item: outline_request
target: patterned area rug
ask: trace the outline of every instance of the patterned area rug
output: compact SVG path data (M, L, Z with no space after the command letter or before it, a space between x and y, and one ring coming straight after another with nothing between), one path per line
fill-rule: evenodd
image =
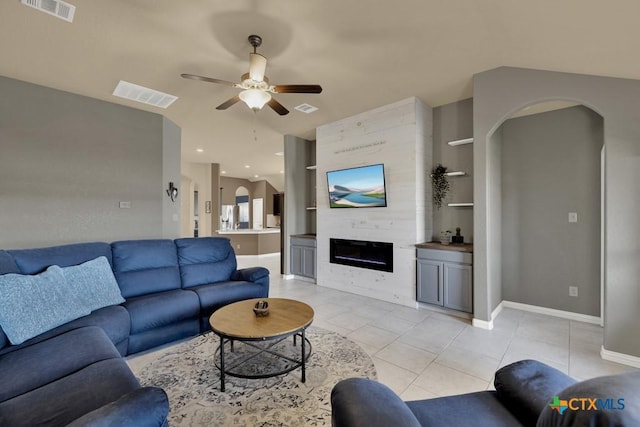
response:
M341 335L312 326L305 333L312 346L312 353L306 364L306 383L301 382L300 368L280 376L266 379L244 379L226 376L226 392L220 392L219 372L213 362L213 354L219 343L219 338L211 333L167 349L152 361L134 368L134 372L143 385L152 385L161 387L168 393L171 409L169 416L169 426L331 426L330 394L334 385L342 379L352 377L376 378L375 367L372 360L361 347Z

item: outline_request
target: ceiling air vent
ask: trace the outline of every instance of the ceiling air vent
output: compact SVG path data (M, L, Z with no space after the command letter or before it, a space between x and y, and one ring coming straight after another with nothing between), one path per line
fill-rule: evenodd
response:
M22 4L26 5L69 22L72 22L74 17L76 7L75 6L60 0L21 0Z
M303 103L293 108L296 110L300 111L304 113L309 114L318 110L318 108L309 104Z
M113 95L123 98L166 109L168 107L175 101L178 97L131 83L124 81L120 81L114 90Z

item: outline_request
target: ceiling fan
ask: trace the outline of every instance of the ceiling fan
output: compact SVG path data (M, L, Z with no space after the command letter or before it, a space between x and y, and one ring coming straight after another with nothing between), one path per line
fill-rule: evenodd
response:
M269 80L265 74L267 58L256 52L256 50L262 43L262 38L257 35L251 35L247 38L252 47L253 45L253 53L250 53L249 72L241 75L241 83L236 83L224 80L185 73L181 74L183 78L221 84L237 88L242 90L239 94L233 97L216 107L219 110L225 110L240 101L243 101L250 108L255 111L262 109L265 104L269 105L274 111L280 115L285 115L290 112L284 106L271 96L271 93L308 93L317 94L322 92L322 86L308 84L300 85L270 85Z

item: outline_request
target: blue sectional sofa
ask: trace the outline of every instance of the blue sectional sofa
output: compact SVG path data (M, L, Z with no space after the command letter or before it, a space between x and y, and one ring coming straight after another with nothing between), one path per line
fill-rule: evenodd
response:
M209 330L208 319L215 310L229 303L245 299L267 297L269 289L269 270L259 267L238 270L234 252L227 238L208 238L134 240L109 243L95 242L34 249L0 250L0 295L12 286L20 290L35 280L34 293L44 292L45 309L35 309L26 319L48 318L48 308L60 303L59 289L63 294L76 278L90 286L107 274L105 289L114 278L116 283L105 298L104 288L90 290L107 301L95 308L76 309L80 303L75 299L60 312L74 318L22 341L20 328L12 325L9 334L0 326L0 425L95 426L110 425L165 426L169 407L167 397L161 388L141 387L122 357ZM5 299L0 301L0 320L9 323L13 310L30 310L33 306ZM66 284L55 283L62 277Z
M390 389L377 381L361 378L352 378L341 381L332 389L332 427L384 427L397 426L410 427L431 426L446 427L473 426L477 427L546 426L640 426L640 371L596 378L580 382L545 364L532 360L522 360L503 367L496 372L493 390L415 401L404 402Z

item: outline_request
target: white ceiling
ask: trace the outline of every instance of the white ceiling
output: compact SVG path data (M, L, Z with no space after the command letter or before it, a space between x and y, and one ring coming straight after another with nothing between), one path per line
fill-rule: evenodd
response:
M184 161L219 163L229 176L253 179L255 174L276 184L282 181L283 158L274 154L282 151L284 133L314 139L315 127L415 95L433 107L471 97L473 74L503 65L588 74L640 79L640 2L636 0L535 0L403 0L391 1L305 0L66 0L78 7L72 24L22 5L19 0L3 0L0 6L0 75L22 80L166 115L182 128L182 149ZM180 73L192 73L236 82L248 70L249 34L259 34L264 40L258 51L269 59L267 72L272 84L321 84L325 91L318 95L282 94L274 96L292 112L282 118L266 107L255 115L241 102L223 112L214 107L238 93L234 88L179 78ZM178 100L166 110L127 101L110 95L120 79L178 96ZM319 111L308 115L292 109L303 102L319 107Z

